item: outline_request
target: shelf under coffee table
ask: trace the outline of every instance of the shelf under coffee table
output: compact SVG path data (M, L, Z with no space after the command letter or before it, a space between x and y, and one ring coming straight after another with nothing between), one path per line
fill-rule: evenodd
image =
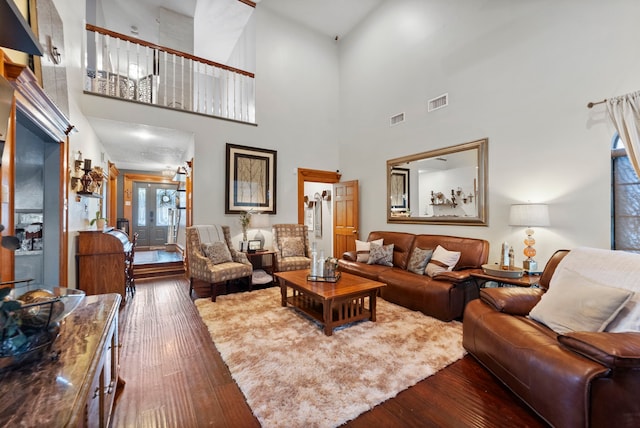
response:
M331 336L334 328L349 323L366 319L376 322L376 297L379 289L387 284L342 272L338 282L320 282L306 280L310 270L297 270L299 271L279 272L275 274L279 281L281 290L282 306L290 305L311 317L323 325L325 335Z

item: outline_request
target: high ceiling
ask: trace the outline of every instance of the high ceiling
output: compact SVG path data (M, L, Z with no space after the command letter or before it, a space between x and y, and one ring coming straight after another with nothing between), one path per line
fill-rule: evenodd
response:
M146 171L160 171L167 168L175 168L185 160L185 154L190 153L193 145L193 134L165 128L160 128L107 120L90 116L88 119L112 160L121 169L130 169ZM329 37L343 37L363 20L370 12L381 4L383 0L261 0L257 6L267 8L271 11L286 17ZM121 12L120 16L135 16L135 19L117 19L110 24L109 13L105 12L106 25L116 31L128 34L132 25L138 28L140 38L151 41L148 35L157 30L157 13L152 12L161 6L192 18L196 10L221 10L213 4L229 0L199 0L207 3L205 7L197 7L198 0L102 0L103 7L108 8L109 3L129 11ZM131 138L136 139L136 151L131 150ZM229 23L230 28L235 27Z

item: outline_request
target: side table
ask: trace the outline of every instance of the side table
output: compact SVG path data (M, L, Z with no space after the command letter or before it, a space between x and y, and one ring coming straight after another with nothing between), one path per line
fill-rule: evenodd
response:
M270 276L271 280L267 282L258 282L253 279L252 280L251 288L254 285L270 284L271 285L275 284L274 274L275 256L275 251L271 250L264 250L250 253L248 252L245 253L248 259L251 263L253 267L254 271L261 269L265 272Z
M525 273L521 278L513 278L501 277L487 274L481 269L476 269L469 273L474 279L479 288L483 288L486 282L491 281L498 283L498 286L508 286L531 287L537 286L540 279L540 275L534 274L529 274Z

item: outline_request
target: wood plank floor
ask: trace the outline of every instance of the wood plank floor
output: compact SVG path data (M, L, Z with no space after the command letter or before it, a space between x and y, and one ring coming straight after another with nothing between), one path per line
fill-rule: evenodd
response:
M112 427L260 427L215 347L188 294L189 285L185 279L175 277L138 281L136 296L130 299L120 313L121 375L126 384L117 401L112 418ZM360 416L345 425L353 428L366 427L546 427L545 423L499 383L470 356L466 357Z

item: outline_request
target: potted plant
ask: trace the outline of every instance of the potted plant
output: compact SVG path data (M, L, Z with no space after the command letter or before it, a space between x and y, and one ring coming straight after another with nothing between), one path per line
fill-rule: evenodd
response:
M96 225L97 230L104 230L105 227L107 222L107 218L101 216L101 212L100 211L96 211L95 218L93 218L90 222L90 226Z
M243 237L243 241L241 242L241 246L240 251L248 251L248 242L247 231L250 224L252 213L251 211L245 211L240 214L239 221L242 229Z

